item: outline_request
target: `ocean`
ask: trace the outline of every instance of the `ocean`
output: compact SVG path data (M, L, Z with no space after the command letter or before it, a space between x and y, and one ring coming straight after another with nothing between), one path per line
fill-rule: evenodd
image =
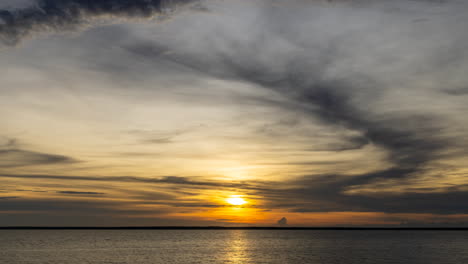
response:
M434 263L447 264L459 264L468 263L468 231L365 230L0 230L0 264L48 263L46 264L84 264L88 263L117 264L161 263L168 264L191 263L233 263L240 264L257 263L298 264L302 263L321 264L377 264L381 263L430 264Z

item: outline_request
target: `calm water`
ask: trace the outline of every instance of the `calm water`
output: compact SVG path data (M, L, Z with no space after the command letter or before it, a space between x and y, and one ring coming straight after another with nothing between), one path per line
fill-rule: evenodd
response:
M350 264L403 263L412 263L429 264L433 263L450 264L459 264L468 263L468 232L452 231L347 231L279 230L113 230L0 230L0 263L10 264L25 263L72 264L97 263L129 263L133 264L144 263L162 263L166 264L177 263L276 263L280 264L293 263L331 264L340 263Z

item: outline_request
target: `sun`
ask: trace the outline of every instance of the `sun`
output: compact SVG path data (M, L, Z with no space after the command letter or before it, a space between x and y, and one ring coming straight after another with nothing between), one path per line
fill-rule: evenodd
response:
M232 196L229 198L225 200L230 204L240 206L238 205L242 205L248 202L244 200L244 199L239 196Z

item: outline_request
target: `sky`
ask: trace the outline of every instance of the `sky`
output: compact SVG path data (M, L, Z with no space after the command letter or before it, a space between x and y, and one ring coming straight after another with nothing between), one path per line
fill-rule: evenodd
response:
M240 226L468 226L468 30L468 2L461 0L191 0L0 0L0 226Z

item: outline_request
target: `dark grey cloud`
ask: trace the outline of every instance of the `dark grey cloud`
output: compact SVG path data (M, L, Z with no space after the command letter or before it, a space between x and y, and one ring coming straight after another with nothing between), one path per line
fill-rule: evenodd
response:
M124 191L128 194L131 194L130 198L137 199L143 201L162 201L173 200L177 198L175 195L163 192L154 191L134 190L136 191L129 190Z
M164 57L165 54L171 50L168 47L155 45L155 43L150 42L144 43L146 42L142 42L140 43L133 43L126 46L123 46L123 49L132 54L138 56L140 56L142 59L149 58L153 59L159 57Z
M169 176L159 177L152 177L154 178L147 177L125 176L106 176L102 177L92 176L83 176L61 175L30 174L12 174L0 173L0 177L22 179L48 179L59 180L82 181L112 182L132 182L137 183L160 184L170 184L184 186L201 187L210 188L208 187L216 188L214 187L229 188L250 189L254 190L259 188L257 182L226 182L202 180L195 180L194 177Z
M440 214L467 214L468 202L467 198L468 192L465 185L458 185L448 188L435 188L423 190L419 189L400 193L396 192L378 192L370 194L347 194L342 192L345 187L354 185L354 179L344 180L343 178L352 178L351 176L335 175L327 175L320 177L305 177L301 180L293 180L283 183L284 188L273 188L269 187L255 193L263 197L267 200L266 208L279 209L285 209L292 212L307 213L312 212L316 213L321 212L372 212L395 213L417 213ZM396 171L392 172L389 170L384 173L408 173ZM361 181L360 176L356 176L356 180Z
M125 214L138 215L152 213L156 214L166 212L161 209L146 210L132 209L121 209L126 205L130 205L123 202L107 201L96 201L74 200L48 199L31 199L21 198L23 199L0 200L0 211L28 211L50 213L57 213L65 215L75 214L82 215L120 215Z
M0 196L0 200L6 200L18 198L20 197L14 196Z
M37 190L21 189L16 189L15 191L23 192L27 192L42 193L46 193L49 191L41 190Z
M453 88L455 89L450 89L445 91L446 93L454 96L467 95L468 95L468 88Z
M149 206L150 204L128 201L129 202L110 200L91 200L49 199L38 198L30 199L17 197L17 199L0 199L0 210L2 213L0 220L0 226L92 226L115 226L144 225L149 226L162 225L205 225L209 224L214 225L215 222L177 219L171 219L165 215L175 212L169 209L166 204L160 204L166 207L161 207L156 204ZM144 204L145 208L137 207Z
M175 203L170 203L165 205L170 205L174 207L185 207L202 208L214 208L227 207L224 205L216 204L212 204L194 203L181 203L173 202Z
M12 168L26 166L46 165L59 164L68 164L73 163L78 161L68 156L33 151L21 149L18 143L15 139L9 139L7 143L0 147L0 168Z
M5 43L12 45L17 43L26 36L38 31L52 31L57 32L75 29L80 26L90 22L90 20L107 16L113 16L113 18L148 18L158 14L167 13L178 5L193 2L189 0L101 0L97 1L79 0L38 0L35 5L20 9L0 10L0 40Z
M282 217L281 219L277 221L277 224L281 226L286 226L287 224L287 219L286 217Z
M59 164L69 164L77 161L73 158L62 155L51 154L24 150L18 149L9 149L5 150L0 150L0 168L10 168L26 166L44 165Z
M106 193L98 192L91 192L75 191L57 191L57 193L62 194L79 195L103 195Z
M280 208L288 208L292 212L334 212L338 211L347 212L373 212L396 213L419 213L442 214L468 214L467 208L468 203L464 201L468 198L468 191L447 192L433 193L411 193L384 195L386 194L379 194L371 196L355 195L344 195L337 193L330 195L312 195L310 189L297 190L285 191L292 196L295 196L299 202L295 204L280 205Z

